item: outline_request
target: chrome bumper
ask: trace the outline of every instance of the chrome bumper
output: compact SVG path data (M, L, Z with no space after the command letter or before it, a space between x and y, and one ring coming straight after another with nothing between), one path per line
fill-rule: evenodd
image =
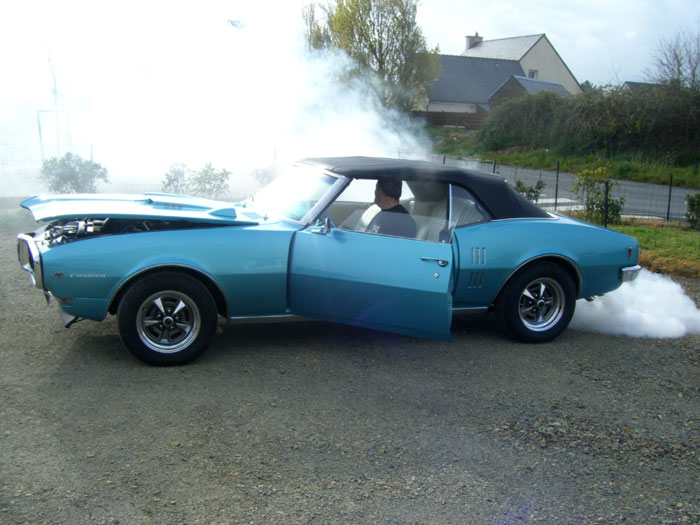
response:
M622 282L630 282L636 279L639 273L642 268L640 265L634 265L636 266L626 267L621 269L621 276Z
M39 289L44 290L41 255L40 251L31 235L23 234L17 235L17 249L18 257L21 268L30 273L33 284Z

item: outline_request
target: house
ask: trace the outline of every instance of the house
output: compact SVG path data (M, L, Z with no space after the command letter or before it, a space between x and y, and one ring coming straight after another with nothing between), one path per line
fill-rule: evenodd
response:
M428 103L420 115L435 124L451 124L475 127L485 119L491 109L508 99L548 89L565 96L583 93L581 86L544 34L489 40L485 40L477 34L466 37L466 48L460 56L440 55L441 75L433 85Z
M513 75L500 86L489 99L490 107L494 108L506 101L542 91L551 91L563 97L567 97L571 95L561 84L539 80L528 77Z
M491 40L484 40L476 32L475 36L466 36L467 44L462 56L498 59L515 60L519 62L523 70L528 78L537 79L562 85L570 94L578 94L583 93L581 87L576 79L548 39L545 34L540 34Z
M661 85L660 84L640 82L627 81L621 86L622 91L633 93L648 92L654 91L658 89Z
M439 80L433 84L425 116L432 123L442 125L447 124L477 126L488 115L490 98L511 76L524 74L521 66L517 61L488 59L447 55L440 55L441 74Z

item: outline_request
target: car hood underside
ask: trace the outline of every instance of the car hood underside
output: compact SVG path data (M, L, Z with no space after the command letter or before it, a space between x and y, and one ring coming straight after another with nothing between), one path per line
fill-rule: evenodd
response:
M35 220L43 222L63 219L110 218L157 220L174 220L225 225L238 224L258 224L264 219L252 211L242 209L240 205L219 201L184 196L155 193L146 193L141 195L83 194L40 196L30 198L22 202L21 206L30 211Z

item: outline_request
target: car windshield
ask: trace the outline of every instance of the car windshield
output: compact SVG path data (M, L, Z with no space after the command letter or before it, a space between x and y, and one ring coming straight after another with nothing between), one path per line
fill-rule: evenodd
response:
M316 168L305 166L294 166L277 177L271 183L249 198L246 204L252 206L260 213L270 216L284 217L296 221L301 221L306 214L323 196L337 180L333 177Z

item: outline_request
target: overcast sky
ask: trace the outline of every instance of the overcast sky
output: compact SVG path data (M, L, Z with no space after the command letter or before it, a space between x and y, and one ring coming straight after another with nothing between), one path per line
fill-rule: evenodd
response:
M439 45L442 54L461 54L465 47L465 36L477 32L486 39L491 39L545 33L579 82L590 81L596 85L644 80L644 71L652 66L652 56L660 39L672 37L682 27L697 33L700 20L700 0L562 0L491 1L457 0L424 0L419 8L418 21L430 45Z
M175 161L208 162L229 166L234 159L221 156L240 152L279 157L282 145L296 141L294 154L394 154L406 145L400 129L387 130L387 119L359 92L339 96L337 84L328 81L339 64L317 64L301 54L302 8L307 0L206 0L174 2L170 0L26 0L0 3L0 144L27 144L38 150L41 142L47 153L66 151L68 144L85 145L78 154L95 156L114 170L119 162L152 159L155 172ZM681 27L697 33L700 16L700 0L549 0L521 1L423 0L418 12L418 22L430 46L438 45L443 54L460 54L465 48L465 35L477 32L486 39L545 33L578 80L601 84L643 80L659 39L672 37ZM17 162L37 162L27 148Z
M45 80L50 74L48 56L52 58L55 75L65 83L86 82L85 67L100 67L100 63L141 62L146 67L162 57L165 63L171 60L170 52L187 53L187 43L199 37L205 38L213 25L232 19L257 28L267 38L260 40L260 46L289 47L295 31L301 28L301 7L306 0L208 0L194 2L138 1L24 0L20 2L4 2L0 12L0 64L3 74L3 98L19 95L23 97L46 91ZM602 84L644 79L644 71L652 65L651 56L660 38L668 38L684 27L696 33L700 21L700 0L541 0L519 1L423 0L419 6L418 21L430 46L438 45L443 54L460 54L465 46L465 35L477 32L487 39L545 33L578 80ZM171 43L178 34L182 45Z

